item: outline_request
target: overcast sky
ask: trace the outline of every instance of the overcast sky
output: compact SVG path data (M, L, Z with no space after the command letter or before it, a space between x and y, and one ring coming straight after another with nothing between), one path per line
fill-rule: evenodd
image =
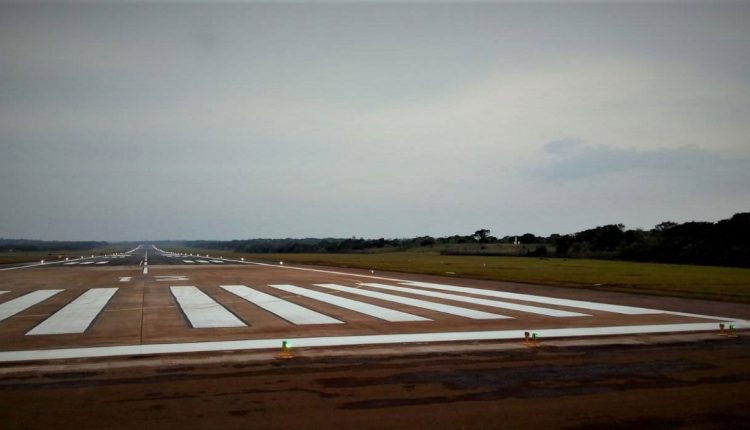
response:
M260 237L394 237L465 234L488 227L494 235L568 233L613 222L647 229L662 221L719 220L750 209L750 4L599 4L563 5L461 4L451 5L397 4L341 5L290 4L198 5L0 5L0 237L70 240L221 239Z

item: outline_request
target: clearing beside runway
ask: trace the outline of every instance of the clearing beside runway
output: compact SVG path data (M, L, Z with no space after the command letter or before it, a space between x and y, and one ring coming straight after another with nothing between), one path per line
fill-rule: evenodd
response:
M208 252L252 261L285 262L293 264L323 265L333 267L368 269L443 276L536 284L664 296L728 301L750 303L750 269L741 268L648 263L607 260L484 256L461 256L441 255L435 252L401 252L344 254L304 253L284 254L246 254L212 250L197 250L202 253Z

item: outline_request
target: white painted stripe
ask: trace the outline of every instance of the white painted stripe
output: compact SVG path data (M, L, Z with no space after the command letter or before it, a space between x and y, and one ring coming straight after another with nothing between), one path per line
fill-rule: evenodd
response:
M156 275L155 277L157 282L169 282L182 281L186 281L190 278L184 275Z
M400 283L406 285L442 290L510 299L563 306L632 315L653 314L659 314L664 312L659 310L628 306L616 305L585 301L564 299L533 295L464 287L423 282L406 281Z
M87 265L95 263L92 261L87 261L79 263L82 265Z
M390 322L421 321L430 321L430 319L387 308L337 296L291 285L268 285L270 286L291 293L321 301Z
M203 292L194 286L172 286L170 289L183 312L189 321L193 328L245 327L247 325L225 308Z
M135 355L199 352L274 349L279 349L283 340L291 340L294 347L306 348L409 343L475 341L521 340L526 330L502 330L495 331L455 332L349 336L260 339L206 342L133 345L79 348L12 351L0 352L0 362L16 362L42 360L105 357ZM593 327L586 328L533 330L543 339L556 338L664 333L717 331L717 323L706 323ZM739 320L727 320L739 329L750 329L750 322Z
M4 294L9 292L8 291L0 291L0 294Z
M505 302L494 300L482 299L471 297L425 290L393 286L375 283L364 283L361 285L387 290L427 296L444 299L476 304L485 306L506 309L555 317L575 317L590 316L585 314L554 309L544 308Z
M210 262L206 260L196 260L198 263L207 264Z
M57 334L82 333L91 325L92 321L96 318L119 288L95 288L87 291L28 332L27 335L42 335Z
M190 260L182 260L183 262L192 264L195 263L194 261Z
M50 290L38 290L16 298L4 303L0 304L0 322L10 317L27 309L32 306L41 302L63 291L62 289L52 289Z
M223 261L219 260L209 260L213 263L216 263L223 264Z
M101 261L99 262L94 263L96 264L106 264L109 262L107 261Z
M393 302L459 316L474 319L508 319L512 317L480 311L417 299L410 298L356 288L348 287L336 284L315 284L315 285L335 290Z
M120 277L119 280L121 282L131 282L129 281L133 278L131 277Z
M62 263L65 265L76 265L80 263L76 261L77 262L72 262Z
M320 313L271 295L256 290L243 285L221 285L222 288L266 310L294 324L302 325L313 324L338 324L343 322Z

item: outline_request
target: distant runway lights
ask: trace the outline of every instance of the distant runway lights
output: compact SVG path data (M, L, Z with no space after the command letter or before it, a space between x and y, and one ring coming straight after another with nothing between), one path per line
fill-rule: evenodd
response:
M285 262L281 261L280 260L279 265L284 265L284 263Z
M43 259L39 262L42 264L44 264L45 260Z
M371 269L371 274L374 274L374 270Z
M288 340L283 340L282 343L281 350L278 356L278 358L283 359L290 359L294 357L294 356L291 351L291 344Z
M241 261L245 262L243 261L245 261L244 257L241 257Z
M728 329L725 328L725 324L721 323L722 324L719 324L720 331L719 335L722 336L730 338L737 338L738 336L736 333L736 326L733 324L729 324L729 325Z

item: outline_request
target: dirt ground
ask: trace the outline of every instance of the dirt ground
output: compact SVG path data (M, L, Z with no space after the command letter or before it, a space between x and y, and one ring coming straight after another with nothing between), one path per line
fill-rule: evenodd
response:
M703 339L677 343L549 346L507 349L474 344L475 351L453 351L447 345L441 352L371 353L365 350L358 355L332 355L302 350L292 361L241 353L180 356L172 360L162 357L135 357L117 362L86 361L38 364L25 370L7 365L0 367L0 427L7 429L38 429L61 428L92 429L334 429L615 429L648 428L679 429L745 429L750 415L750 339L729 339L704 335Z

